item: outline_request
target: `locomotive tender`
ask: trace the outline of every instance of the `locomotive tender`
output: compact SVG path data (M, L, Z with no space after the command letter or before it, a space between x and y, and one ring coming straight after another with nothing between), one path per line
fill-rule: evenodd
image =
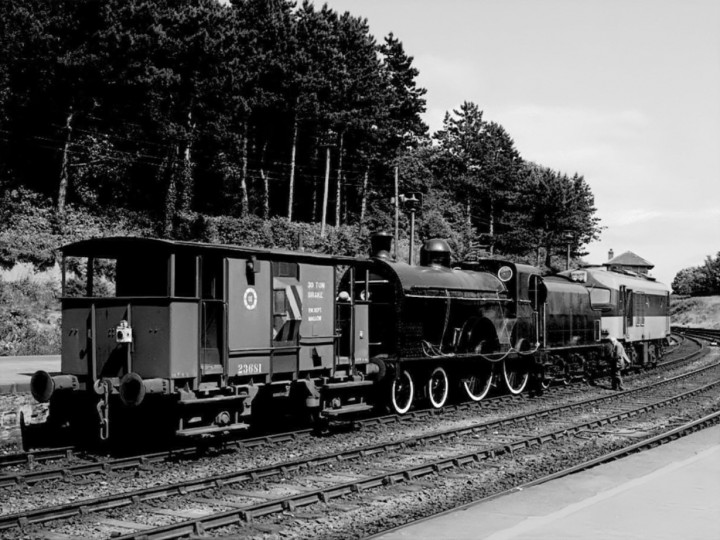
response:
M544 277L534 267L491 258L453 266L448 244L441 240L426 241L417 267L390 257L390 235L375 235L369 259L142 238L110 238L82 241L62 247L62 373L36 372L30 386L37 401L50 402L50 427L71 427L80 435L92 434L101 439L145 425L152 431L184 436L225 433L263 422L263 413L279 403L322 419L358 414L381 404L400 414L406 412L419 400L424 400L439 409L453 396L479 401L497 384L518 395L525 389L530 374L544 373L545 380L595 376L603 370L606 351L601 338L604 329L624 342L635 365L651 365L661 353L669 332L669 289L647 277L598 268L587 268ZM71 296L66 270L80 263L86 268L82 296Z

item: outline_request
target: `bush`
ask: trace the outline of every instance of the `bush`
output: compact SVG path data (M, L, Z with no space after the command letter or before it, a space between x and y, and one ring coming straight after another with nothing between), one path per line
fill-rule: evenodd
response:
M153 222L147 215L118 208L109 209L101 216L86 209L68 205L62 219L58 217L50 199L26 189L17 189L4 192L0 198L0 221L6 225L0 233L0 267L11 268L17 263L30 263L40 270L51 267L56 261L58 248L65 244L90 238L108 236L153 236Z
M327 227L325 236L320 236L321 225L296 222L290 222L283 218L274 218L266 220L253 216L238 218L221 216L204 218L206 231L211 231L215 242L259 248L296 250L300 249L313 252L353 256L360 254L366 254L369 246L367 230L352 226ZM202 236L193 239L203 241Z
M31 191L22 189L5 192L0 200L0 220L5 226L0 233L0 267L11 268L18 262L28 262L41 269L47 268L53 265L55 261L55 255L54 251L57 247L57 240L53 230L53 216L51 201Z

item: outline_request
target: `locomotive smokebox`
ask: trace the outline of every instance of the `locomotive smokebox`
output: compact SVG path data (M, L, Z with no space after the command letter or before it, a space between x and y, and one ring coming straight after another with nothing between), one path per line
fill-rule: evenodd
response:
M448 268L450 267L452 251L451 250L448 243L442 239L432 239L425 242L420 252L420 264L423 266L440 266Z
M391 259L391 249L393 237L391 233L383 231L373 235L371 238L371 243L370 256L385 259Z

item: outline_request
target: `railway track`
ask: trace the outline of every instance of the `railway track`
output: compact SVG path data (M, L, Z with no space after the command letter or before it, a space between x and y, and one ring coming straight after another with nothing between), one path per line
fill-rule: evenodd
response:
M20 484L32 484L45 481L75 478L86 475L127 471L157 463L177 461L195 458L208 452L207 443L117 458L86 453L70 447L43 449L0 456L0 466L4 472L0 476L0 488ZM387 425L398 422L422 421L427 418L459 411L499 410L525 399L521 396L501 395L492 397L481 402L463 402L454 404L442 409L417 409L403 415L390 414L371 417L355 421L357 426ZM293 441L313 434L312 427L293 431L225 441L219 447L221 451L258 448L263 446ZM656 369L670 369L696 358L704 352L702 343L696 339L691 338L697 347L676 357L674 353L657 365ZM573 393L585 388L584 383L551 388L555 392ZM61 460L60 464L50 468L35 467L41 463ZM20 470L8 471L9 467L26 466L31 470Z
M174 538L189 534L201 534L204 529L226 526L229 522L244 524L272 512L290 512L313 503L322 502L371 489L412 482L421 477L442 473L449 470L558 440L572 434L621 421L698 396L717 388L720 383L720 368L715 364L692 372L642 387L527 413L392 441L349 449L319 456L286 461L243 471L233 475L226 474L103 497L0 517L0 529L15 529L43 523L53 519L66 519L97 512L148 504L173 496L197 498L197 494L205 493L205 505L212 504L214 492L232 490L236 486L279 479L323 467L329 468L331 476L337 472L338 464L372 460L376 469L383 469L376 461L389 458L388 470L373 476L334 481L330 486L313 486L310 481L301 492L280 497L264 494L269 501L252 504L247 500L261 496L250 492L235 493L239 502L224 505L238 508L173 524L166 524L151 530L138 521L124 521L126 525L136 523L144 530L125 538ZM713 373L716 380L711 384L656 399L646 394L681 384L697 376L706 378ZM392 461L395 456L410 451L410 460L417 459L415 449L426 453L420 464L400 467ZM590 421L568 424L564 419L569 411L586 411L594 416ZM526 436L533 423L539 420L558 428ZM461 442L449 457L428 460L427 454L446 455L450 441L469 439L469 443ZM595 412L608 404L614 404L612 413L603 415ZM519 426L520 434L508 434L508 426ZM502 435L492 431L503 427ZM106 523L112 524L112 519L105 518ZM429 448L438 443L439 449Z
M580 463L513 487L504 491L494 493L488 496L474 500L466 506L486 503L516 492L526 490L532 487L546 483L620 459L638 453L658 447L715 425L720 424L720 411L716 411L696 420L690 421L644 440ZM372 540L406 526L406 525L391 527L381 530L370 536L366 536L364 540ZM439 512L417 521L434 518Z
M437 459L425 460L417 465L405 466L392 471L335 483L313 490L229 510L214 512L207 515L116 537L120 540L145 540L192 537L203 538L206 532L228 528L226 532L236 531L242 535L245 527L263 531L263 523L256 524L260 518L291 512L313 505L322 504L336 512L343 512L347 509L342 506L331 506L334 500L354 497L353 504L358 505L358 499L367 493L371 498L376 490L406 486L412 491L416 488L431 487L429 483L423 484L423 479L434 476L452 474L467 467L473 467L493 459L512 457L515 453L527 450L599 427L605 427L683 399L682 394L661 402L603 417L586 423L574 425L513 441ZM594 459L583 465L583 468L614 459L632 450L624 449ZM720 422L719 413L702 418L700 423L704 425ZM720 380L688 394L694 396L701 392L716 388L720 384ZM234 506L227 501L215 501L207 498L207 505ZM695 422L684 427L684 431L691 431L699 424ZM576 466L550 476L570 474ZM653 439L669 439L672 435L664 434ZM640 445L644 448L656 443L652 442Z
M672 326L672 332L679 335L703 339L715 344L720 343L720 330L696 328L682 327Z

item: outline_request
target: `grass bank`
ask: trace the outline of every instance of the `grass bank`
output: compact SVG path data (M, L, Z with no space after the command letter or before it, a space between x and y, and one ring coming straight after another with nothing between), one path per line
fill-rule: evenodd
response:
M706 296L701 297L673 298L671 302L671 323L678 326L695 327L709 329L720 329L720 296Z

